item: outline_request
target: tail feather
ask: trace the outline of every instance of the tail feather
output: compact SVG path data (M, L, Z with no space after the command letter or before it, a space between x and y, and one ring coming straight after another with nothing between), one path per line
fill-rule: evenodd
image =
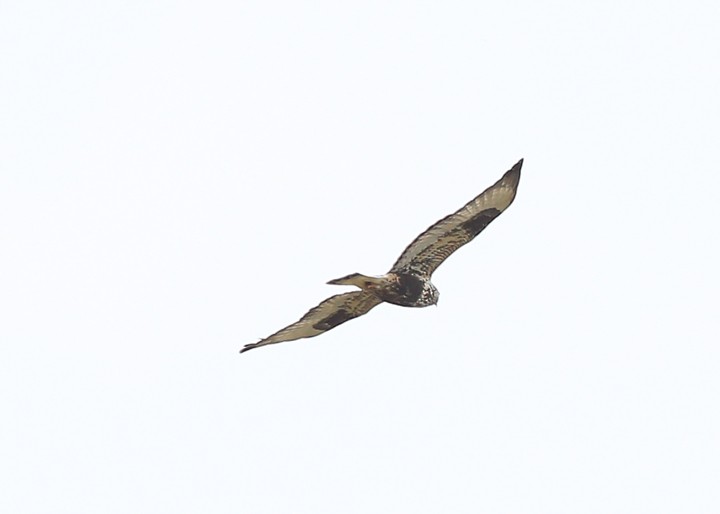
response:
M366 289L373 285L378 285L382 283L382 277L374 277L368 276L358 273L354 273L340 278L328 281L327 283L333 285L349 285L356 286L362 289Z

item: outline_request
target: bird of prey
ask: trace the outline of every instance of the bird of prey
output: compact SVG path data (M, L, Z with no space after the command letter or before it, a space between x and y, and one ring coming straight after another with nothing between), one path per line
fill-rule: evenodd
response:
M438 303L439 293L430 280L433 272L455 251L472 240L508 207L514 201L519 181L523 160L521 159L495 183L456 212L438 221L417 237L403 252L387 274L380 276L371 276L355 273L328 282L328 284L356 286L361 289L332 296L309 311L298 321L258 342L245 345L241 352L267 345L317 336L345 322L365 314L380 303L385 302L408 307L424 307Z

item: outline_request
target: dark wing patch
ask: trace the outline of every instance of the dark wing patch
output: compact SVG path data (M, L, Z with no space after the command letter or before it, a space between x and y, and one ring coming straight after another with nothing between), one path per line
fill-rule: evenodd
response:
M483 230L514 201L518 185L523 161L522 159L504 174L502 178L456 212L438 221L415 239L403 252L391 269L395 273L416 273L429 277L445 259L459 248L469 242Z
M326 318L316 323L313 328L320 330L326 331L331 329L353 318L353 314L344 309L341 309Z
M362 291L353 291L343 294L335 295L325 300L309 311L297 322L256 343L248 344L242 349L241 353L257 347L304 338L313 337L325 332L349 320L367 313L374 307L383 301L370 292Z
M497 217L502 213L499 210L494 208L490 208L485 210L462 224L463 229L465 230L473 237L477 236L481 232Z

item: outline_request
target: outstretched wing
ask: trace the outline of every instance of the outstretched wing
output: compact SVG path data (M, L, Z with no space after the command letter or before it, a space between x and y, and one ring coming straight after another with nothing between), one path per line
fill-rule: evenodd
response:
M509 206L515 198L523 162L521 159L494 184L459 210L437 222L416 238L403 252L392 268L390 272L412 272L429 277L442 262L459 248L472 240Z
M347 321L367 313L374 307L383 301L371 293L364 291L354 291L336 295L325 300L309 311L297 322L256 343L246 344L240 353L259 347L303 338L313 337L323 333Z

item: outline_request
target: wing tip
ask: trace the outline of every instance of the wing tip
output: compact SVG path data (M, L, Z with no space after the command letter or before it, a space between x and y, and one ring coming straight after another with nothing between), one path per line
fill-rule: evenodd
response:
M504 174L500 181L512 185L515 189L519 181L522 167L524 162L524 158L521 158L513 167Z
M262 342L258 342L260 343L253 343L247 344L242 348L240 349L239 353L241 354L245 352L259 347L262 346Z

